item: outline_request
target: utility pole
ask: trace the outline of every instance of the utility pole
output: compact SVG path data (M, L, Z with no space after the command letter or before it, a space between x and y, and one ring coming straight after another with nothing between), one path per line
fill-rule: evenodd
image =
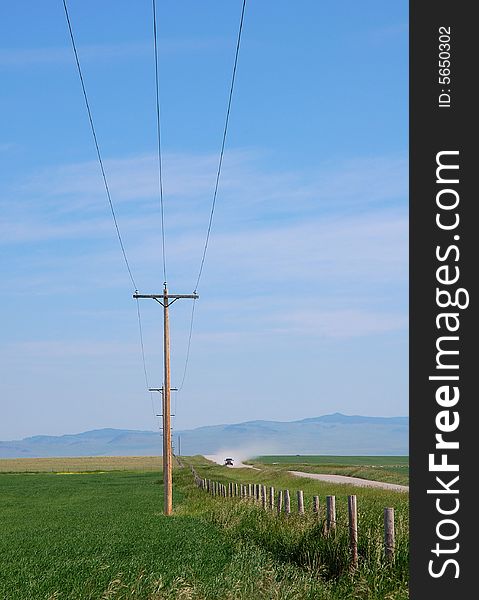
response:
M168 516L172 514L172 459L171 436L171 405L170 396L171 388L170 365L170 348L169 325L169 307L177 300L183 298L187 298L196 300L199 296L196 293L188 295L184 295L168 294L167 285L165 281L163 294L155 294L143 295L136 292L132 295L134 299L153 299L163 306L164 322L164 374L163 391L162 395L163 401L162 417L163 425L163 471L164 493L164 514Z
M178 435L178 455L180 458L181 454L181 437L182 436Z

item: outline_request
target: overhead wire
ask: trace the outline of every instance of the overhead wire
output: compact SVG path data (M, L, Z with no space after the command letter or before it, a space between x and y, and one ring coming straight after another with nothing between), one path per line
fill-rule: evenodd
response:
M150 395L151 406L154 419L157 417L153 397L153 393L150 389L149 379L146 362L144 346L143 331L141 316L139 300L136 298L139 333L142 361L144 375L146 387Z
M243 27L244 16L245 12L246 0L243 0L241 15L236 47L233 70L232 75L223 134L220 154L215 183L213 198L205 241L198 275L194 290L196 294L203 271L207 251L208 247L216 204L218 190L223 160L225 146L228 128L230 112L233 94L236 75L241 38Z
M187 345L186 358L182 378L178 391L179 393L182 389L185 381L187 369L188 366L190 353L192 336L194 318L195 310L196 299L193 299L191 315L190 321L188 341Z
M138 290L128 259L115 212L96 132L73 32L66 0L63 0L63 5L84 99L90 125L106 193L117 236L126 268L134 289ZM212 202L208 223L207 231L194 291L196 293L202 276L209 244L218 193L232 102L245 12L246 0L243 0L232 74L228 98L227 108ZM155 65L156 114L157 128L158 177L161 217L162 257L164 281L167 281L164 207L163 180L159 86L159 68L157 34L156 0L152 0ZM189 361L195 311L195 301L193 301L185 363L182 380L178 391L182 390L185 380ZM149 386L139 305L137 299L137 312L140 335L141 353L146 386ZM154 411L153 398L152 405Z
M114 207L106 174L104 167L98 140L95 128L91 109L87 93L73 31L66 0L63 0L63 4L67 23L77 68L90 125L106 193L123 257L129 277L136 292L137 286L126 253ZM146 363L141 316L138 299L137 300L137 313L141 351L143 369L147 391L149 389L149 380ZM155 418L156 414L153 397L153 393L149 391L153 416Z
M89 101L87 94L83 76L73 32L66 0L63 0L63 4L71 41L76 63L81 85L94 142L103 180L106 193L118 239L121 249L124 261L131 281L135 290L138 289L136 285L128 259L120 231L112 200L108 183L99 146Z
M194 293L197 293L198 288L202 275L209 243L216 204L221 174L229 121L235 82L244 20L246 0L243 0L239 26L233 67L224 126L221 147L216 175L213 197L209 218L206 236L201 259L199 270L194 289ZM192 308L185 364L182 380L178 392L180 392L183 387L186 377L190 354L193 327L195 312L195 299Z
M160 202L161 219L162 253L163 273L165 285L167 281L165 231L164 206L163 190L162 159L161 141L160 110L159 81L159 63L157 37L156 1L157 0L152 0L153 20L154 51L155 57L155 79L156 101L157 140L158 166L158 179Z

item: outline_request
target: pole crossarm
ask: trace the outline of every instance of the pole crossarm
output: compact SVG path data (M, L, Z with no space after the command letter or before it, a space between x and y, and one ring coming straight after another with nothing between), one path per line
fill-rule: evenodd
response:
M179 299L183 298L198 299L200 295L196 294L162 294L164 293L158 294L141 294L135 293L132 298L138 299L142 299L146 298L153 299L168 298Z

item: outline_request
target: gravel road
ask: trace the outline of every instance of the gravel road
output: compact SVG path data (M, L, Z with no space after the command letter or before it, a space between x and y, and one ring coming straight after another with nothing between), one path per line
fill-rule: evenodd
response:
M341 475L308 473L299 471L287 471L296 476L301 477L342 484L348 484L363 487L373 487L402 492L409 492L409 486L368 480L360 478L345 476Z

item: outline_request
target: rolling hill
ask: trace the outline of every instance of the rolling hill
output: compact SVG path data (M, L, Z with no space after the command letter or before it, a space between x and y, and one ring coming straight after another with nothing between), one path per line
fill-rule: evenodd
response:
M199 427L191 430L175 431L173 437L177 449L181 437L181 455L201 454L230 453L237 457L245 457L260 454L322 454L345 455L408 455L409 417L379 417L351 416L335 413L328 415L289 422L266 421L260 420L241 423ZM40 435L12 441L0 441L0 458L39 457L49 457L153 455L161 454L161 436L159 432L115 429L99 429L76 434L57 436Z

